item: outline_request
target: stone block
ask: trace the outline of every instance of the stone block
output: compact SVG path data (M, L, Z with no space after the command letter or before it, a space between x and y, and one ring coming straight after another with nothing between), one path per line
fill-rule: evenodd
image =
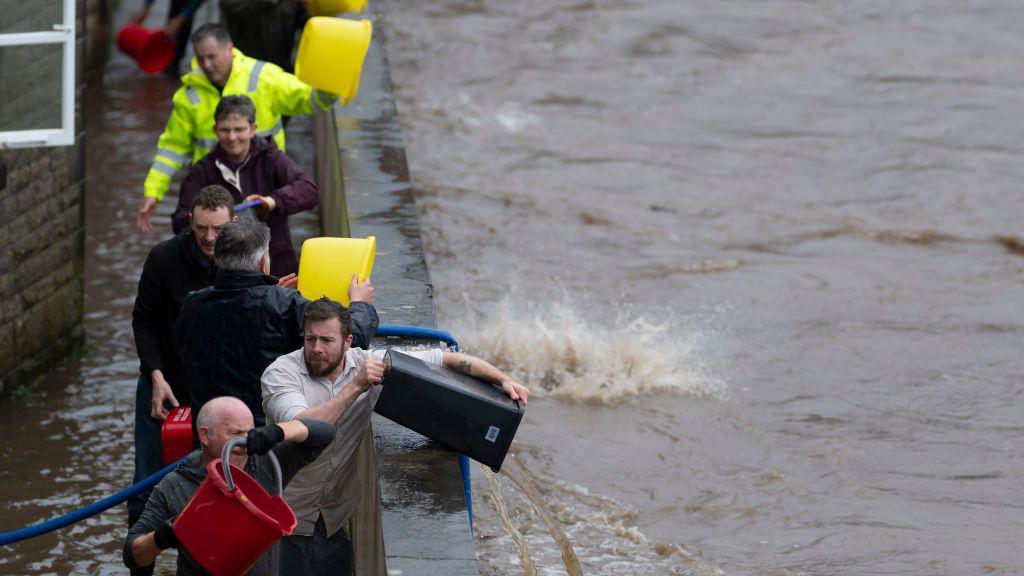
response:
M34 372L35 360L50 362L61 359L49 349L55 340L72 331L76 324L81 322L82 285L77 282L71 282L61 287L47 298L27 310L14 321L14 343L23 359L18 369L25 372Z
M0 323L0 376L4 375L13 370L17 363L17 357L15 353L14 334L13 330L14 328L13 322L8 322L4 323Z
M74 180L70 175L67 153L67 149L62 147L54 149L50 164L49 176L55 184L47 191L52 194L58 195L61 190Z
M8 300L12 298L16 295L16 289L11 276L5 274L0 276L0 302Z
M18 286L25 287L22 291L23 297L28 298L27 288L40 281L50 274L67 264L71 264L73 259L72 249L73 243L72 238L64 238L58 240L41 250L28 255L26 259L22 261L14 272L15 282Z
M75 279L75 267L74 263L70 261L51 271L43 276L36 282L22 291L22 298L27 306L33 306L38 304L50 296L56 291Z
M12 250L5 248L0 248L0 274L5 275L9 273L15 266ZM0 229L0 242L5 242L4 238L5 236L3 229ZM8 244L4 244L5 247Z
M10 297L4 299L0 303L0 323L8 323L13 322L24 309L24 305L20 295L16 294Z
M8 167L9 171L8 178L8 190L14 192L23 189L31 178L30 170L30 166L26 164L25 159L23 154L13 154L8 161Z
M48 215L60 216L60 198L52 197L41 202L16 218L11 222L12 234L9 247L15 265L20 266L35 254L48 248L58 237L49 230L52 222Z

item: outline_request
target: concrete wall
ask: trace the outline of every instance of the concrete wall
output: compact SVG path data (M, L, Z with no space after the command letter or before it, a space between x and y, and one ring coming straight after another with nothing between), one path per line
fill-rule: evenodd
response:
M318 155L338 153L339 167L330 166L327 158L318 158L325 234L350 234L354 237L376 236L377 252L372 275L381 323L436 327L430 280L420 234L420 226L387 61L385 26L377 4L369 3L367 16L375 21L374 37L362 71L358 98L347 106L335 109L336 144L318 133ZM357 562L357 575L384 574L474 576L479 574L457 453L375 414L373 424L381 512L380 519L386 570L372 570ZM402 342L392 338L375 342L374 347L414 344L423 345L423 341ZM359 550L360 530L357 525L355 541ZM348 220L345 229L338 220Z
M84 125L81 112L84 99L86 20L97 18L102 0L77 0L76 81L76 144L68 147L0 150L0 395L27 382L64 357L82 340L84 237ZM0 114L0 129L16 129L50 122L55 97L59 111L59 53L47 50L36 52L25 49L0 49L0 100L4 105ZM53 14L38 14L36 2L22 2L11 7L15 12L5 15L5 31L25 31Z

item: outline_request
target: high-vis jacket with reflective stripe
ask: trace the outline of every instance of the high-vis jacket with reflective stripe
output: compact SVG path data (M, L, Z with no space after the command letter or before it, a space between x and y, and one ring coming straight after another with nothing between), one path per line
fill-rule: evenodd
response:
M222 95L247 95L253 100L256 110L256 122L259 136L273 137L281 151L286 147L281 115L313 114L314 108L327 111L336 99L334 95L317 91L275 65L250 58L235 48L230 76L221 92L215 88L193 58L191 71L182 77L182 86L172 95L173 109L164 131L158 139L156 155L145 180L145 196L162 200L174 177L187 163L198 161L215 147L217 143L214 127L214 111Z

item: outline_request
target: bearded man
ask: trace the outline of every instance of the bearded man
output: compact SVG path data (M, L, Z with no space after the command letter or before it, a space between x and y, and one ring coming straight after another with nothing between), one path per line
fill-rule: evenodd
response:
M270 275L270 229L257 220L241 219L223 225L216 239L214 258L218 270L213 286L190 293L182 305L174 326L174 340L177 353L184 366L190 405L193 411L201 409L204 403L217 396L233 396L242 400L254 415L256 426L265 424L261 393L261 376L267 367L283 354L303 344L301 318L308 301L294 290L280 286L278 280ZM349 327L360 345L368 346L377 330L379 318L372 304L374 289L369 279L358 285L354 274L349 289L353 326Z
M325 297L307 304L302 319L303 347L274 361L262 375L263 408L269 422L282 422L297 418L317 419L335 425L335 440L317 459L297 475L285 491L285 499L296 515L298 522L294 535L282 541L282 574L351 575L353 554L347 525L359 499L361 486L356 464L357 448L370 423L373 408L379 396L385 368L382 358L385 350L369 351L352 347L351 321L346 307ZM512 398L526 403L530 391L485 361L468 355L435 349L407 353L420 359L497 384Z

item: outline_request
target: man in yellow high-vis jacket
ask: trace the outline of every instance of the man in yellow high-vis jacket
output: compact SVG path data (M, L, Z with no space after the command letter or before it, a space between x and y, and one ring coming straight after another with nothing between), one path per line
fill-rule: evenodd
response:
M143 201L138 211L137 226L147 232L152 229L151 218L175 176L186 164L197 162L217 145L214 127L214 110L223 95L244 94L253 100L256 110L256 124L260 129L259 136L273 137L279 149L286 149L281 115L313 114L316 110L329 110L336 99L336 95L314 89L273 64L249 58L234 48L227 30L220 24L206 24L196 29L191 38L196 57L191 71L182 77L182 85L173 95L173 109L164 131L158 139L156 155L145 180Z

